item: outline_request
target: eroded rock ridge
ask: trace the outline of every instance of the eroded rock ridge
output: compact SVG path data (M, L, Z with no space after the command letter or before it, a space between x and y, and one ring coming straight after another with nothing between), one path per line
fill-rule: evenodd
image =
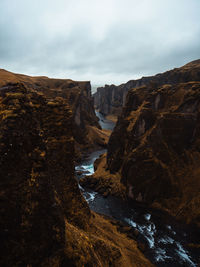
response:
M180 68L176 68L172 70L160 74L154 75L156 76L143 77L140 79L135 80L131 80L124 84L118 86L114 85L105 85L105 87L101 87L97 88L97 92L94 95L94 102L96 107L102 114L107 115L111 114L120 115L122 108L125 104L126 96L128 91L133 88L139 87L145 85L153 86L157 84L157 85L172 84L180 83L192 81L200 81L200 70L199 68L200 60L196 60L189 63Z

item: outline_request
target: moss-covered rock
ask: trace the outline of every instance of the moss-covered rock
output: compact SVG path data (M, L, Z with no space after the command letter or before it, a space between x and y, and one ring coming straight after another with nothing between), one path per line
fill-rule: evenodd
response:
M34 92L30 92L21 84L15 84L15 93L7 92L0 99L0 151L1 219L1 227L2 233L1 243L2 247L1 252L4 256L1 260L1 266L25 266L29 264L34 266L38 266L43 263L46 259L51 258L63 257L66 240L65 239L65 217L71 223L80 227L85 228L90 217L90 211L78 188L76 180L74 178L74 142L72 136L72 114L66 102L60 102L54 101L54 106L48 103L45 97ZM9 89L13 90L13 85Z
M91 95L91 86L89 81L83 82L74 81L69 79L53 79L43 76L33 77L25 75L12 73L2 69L0 69L0 85L2 93L11 90L12 85L18 83L22 83L26 87L28 91L33 91L39 94L43 94L48 100L49 104L56 109L54 99L60 100L64 99L69 106L72 112L72 122L73 124L72 131L75 141L75 153L76 159L81 159L86 150L93 150L105 145L103 138L99 143L91 134L90 127L94 127L98 130L102 130L98 122L98 118L96 116L94 108L94 101ZM17 101L17 94L14 100ZM59 121L58 124L59 127Z
M111 136L108 146L107 164L111 173L121 173L121 182L127 187L127 194L130 198L163 208L179 218L183 219L187 222L193 222L200 225L199 217L200 183L199 177L200 167L199 133L200 129L200 82L188 82L173 85L151 86L145 86L131 89L128 93L127 98L126 105Z

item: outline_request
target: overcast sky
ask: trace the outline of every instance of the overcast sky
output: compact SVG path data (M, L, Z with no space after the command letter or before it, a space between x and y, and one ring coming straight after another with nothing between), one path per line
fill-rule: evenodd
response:
M45 75L51 77L70 78L76 80L89 80L94 84L101 85L113 83L119 84L128 80L158 73L172 68L181 66L190 61L200 58L200 0L0 0L0 68L4 68L10 71L32 75Z

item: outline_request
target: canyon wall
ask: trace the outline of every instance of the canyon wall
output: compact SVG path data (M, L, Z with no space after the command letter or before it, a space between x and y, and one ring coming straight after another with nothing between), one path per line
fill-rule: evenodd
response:
M188 222L192 222L200 226L200 210L199 210L200 198L200 135L200 61L196 61L186 65L180 69L168 72L168 79L169 83L161 85L160 83L151 83L145 86L134 88L128 91L125 105L109 141L107 159L107 167L111 173L120 173L122 183L126 186L127 196L137 201L142 202L165 209L172 214ZM156 79L161 75L155 75Z
M94 101L91 95L91 87L90 82L81 82L73 81L69 79L54 79L42 76L34 77L29 76L25 75L12 73L2 69L0 69L0 86L5 87L10 84L21 83L29 90L44 94L45 97L50 100L56 98L65 99L69 106L72 111L73 131L73 135L75 139L75 146L76 158L81 159L82 155L84 152L99 146L105 146L106 144L105 140L99 134L99 138L93 138L93 135L91 135L91 128L98 133L101 128L98 122L98 118L96 116L94 108Z
M74 178L74 142L72 136L72 114L67 103L63 100L48 101L43 95L35 92L31 92L22 84L15 84L15 85L0 89L0 150L1 158L0 162L1 182L1 227L2 231L1 242L1 266L26 266L31 263L34 266L54 266L53 262L59 261L61 262L66 259L66 255L64 254L66 221L83 228L90 217L90 211L78 188L77 183Z
M145 85L153 86L156 84L162 85L167 84L174 84L182 82L195 81L200 81L199 59L188 64L187 64L180 68L176 68L172 70L160 74L154 75L156 76L143 77L140 79L135 80L131 80L124 84L118 86L112 85L105 85L105 87L101 87L97 88L97 92L94 95L94 99L95 107L104 115L114 114L115 115L120 115L122 108L125 104L125 101L127 93L131 88L139 87Z

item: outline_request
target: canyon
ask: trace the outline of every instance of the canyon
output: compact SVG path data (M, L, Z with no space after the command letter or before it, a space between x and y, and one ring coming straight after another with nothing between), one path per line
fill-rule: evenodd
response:
M107 156L102 157L101 161L107 176L112 177L110 184L115 180L126 187L120 191L121 198L125 195L132 199L162 208L179 218L187 222L191 222L200 227L200 216L199 203L200 199L199 166L200 159L199 148L199 132L200 126L199 121L200 99L200 59L179 68L164 73L134 81L135 86L128 91L125 104L120 106L122 112L118 119L116 126L109 140ZM94 188L98 188L100 183L105 186L105 176L99 179L101 175L102 165L93 177L99 180ZM101 97L102 88L99 88L99 103L105 102L105 106L107 106L107 99ZM112 95L117 94L122 87L120 85ZM111 194L116 191L115 188L110 190ZM103 114L107 114L107 110L103 110ZM108 99L112 103L112 96ZM113 113L112 108L109 112Z
M3 256L0 260L0 266L146 266L196 266L200 261L199 257L200 201L200 115L200 59L179 68L150 77L146 77L117 86L113 85L98 88L96 93L92 97L90 82L79 82L68 79L51 79L47 77L33 77L0 70L0 194L1 204L0 208L1 218L1 251ZM119 117L115 122L109 120L114 115Z

